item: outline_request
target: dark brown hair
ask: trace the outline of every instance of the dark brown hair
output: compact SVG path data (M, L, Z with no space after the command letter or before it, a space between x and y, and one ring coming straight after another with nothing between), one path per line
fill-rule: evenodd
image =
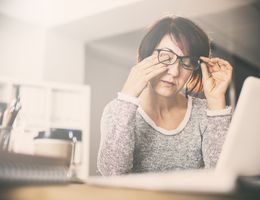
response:
M162 38L166 35L173 37L177 42L180 48L184 50L184 53L192 57L191 61L193 66L197 66L198 64L199 57L202 56L208 57L210 53L210 42L208 37L206 33L197 25L193 22L185 18L179 17L174 18L172 17L164 17L158 21L149 29L147 33L142 40L138 50L138 60L139 62L151 55L156 47L160 42ZM202 73L200 67L197 69L199 70L193 71L192 75L187 84L186 95L191 94L197 94L203 91L202 80Z

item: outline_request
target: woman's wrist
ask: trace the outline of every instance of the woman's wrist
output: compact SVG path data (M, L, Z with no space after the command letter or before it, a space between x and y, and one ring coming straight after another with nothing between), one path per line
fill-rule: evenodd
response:
M119 92L121 93L129 96L136 97L138 96L133 92L128 90L124 90L124 89Z
M116 97L120 100L123 100L134 104L137 105L139 104L138 98L121 92L118 92L118 96Z
M208 111L209 110L221 110L226 108L226 103L225 96L221 97L215 98L207 98Z
M219 116L224 116L231 115L232 113L232 107L230 106L226 106L226 107L225 109L217 110L208 110L207 108L207 116L211 117L214 116L212 117Z

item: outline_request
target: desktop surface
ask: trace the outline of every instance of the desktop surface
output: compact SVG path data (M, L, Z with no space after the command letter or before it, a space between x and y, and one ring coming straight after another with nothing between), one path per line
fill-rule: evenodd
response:
M0 199L13 200L36 200L67 200L65 199L72 200L85 200L89 199L94 200L111 200L123 200L121 199L128 200L132 199L139 200L153 200L157 199L162 200L167 200L171 199L180 200L218 200L223 199L227 200L232 199L260 199L260 195L256 193L248 192L239 193L233 194L225 194L227 195L219 194L210 194L188 193L166 192L153 191L147 190L129 189L114 187L108 187L92 186L84 184L70 184L68 185L59 185L37 186L4 187L0 187Z

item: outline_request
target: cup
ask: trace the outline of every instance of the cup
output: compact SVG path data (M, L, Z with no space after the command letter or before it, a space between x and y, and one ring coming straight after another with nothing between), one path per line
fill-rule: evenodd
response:
M0 130L0 150L4 151L8 151L9 149L10 140L11 136L12 127L1 127Z
M76 147L77 143L77 138L81 140L76 133L70 130L64 129L51 129L47 131L40 131L36 137L34 139L34 154L37 155L52 157L63 159L66 161L67 165L75 164L75 154L81 152L75 152Z
M34 154L37 155L45 156L50 157L59 158L65 160L67 165L69 165L71 161L72 151L72 144L71 142L57 139L50 139L46 138L44 139L38 139L34 140Z

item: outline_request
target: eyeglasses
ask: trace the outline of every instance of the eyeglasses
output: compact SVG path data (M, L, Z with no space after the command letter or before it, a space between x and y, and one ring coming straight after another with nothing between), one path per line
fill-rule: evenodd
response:
M199 67L199 65L198 65L194 67L192 63L194 63L194 58L193 58L189 56L180 56L178 55L170 49L168 48L165 48L161 49L156 49L154 50L158 52L158 62L166 65L170 65L174 64L178 59L181 66L182 67L187 70L192 70L194 71L198 69Z

